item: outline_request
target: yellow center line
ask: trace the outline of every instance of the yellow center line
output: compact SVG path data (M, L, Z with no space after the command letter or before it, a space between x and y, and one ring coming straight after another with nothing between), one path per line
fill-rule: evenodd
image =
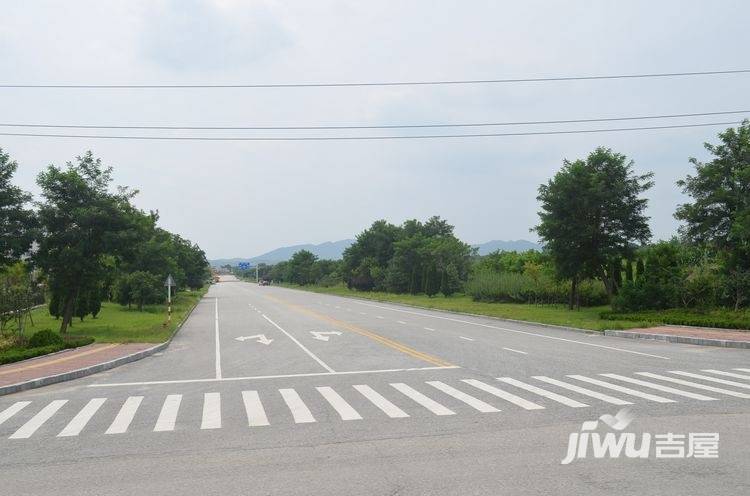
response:
M60 363L95 353L107 350L120 345L119 343L115 343L78 353L74 353L71 355L47 361L42 361L38 363L17 368L13 368L8 370L0 371L0 375L4 375L46 366L52 364Z
M415 358L437 366L454 366L451 363L426 353L418 351L406 345L363 328L347 322L339 320L334 318L286 301L270 295L263 295L264 297L286 306L300 313L306 314L315 318L329 323L335 326L361 335L369 338L385 346L396 350Z

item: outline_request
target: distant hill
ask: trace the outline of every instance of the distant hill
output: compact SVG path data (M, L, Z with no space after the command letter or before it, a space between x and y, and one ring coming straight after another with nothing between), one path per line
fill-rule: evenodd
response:
M498 240L495 240L480 244L474 245L472 246L478 249L478 255L485 255L498 250L524 252L522 251L534 250L539 251L542 249L541 245L525 240L506 241Z
M282 261L289 260L294 253L301 250L307 250L311 252L321 259L328 259L335 260L341 258L344 250L354 242L351 238L333 242L326 242L319 244L304 244L282 247L273 250L263 254L250 258L241 258L217 259L209 261L211 265L217 267L228 264L234 266L241 262L273 264Z
M249 258L234 258L209 260L210 264L216 268L227 264L235 266L241 262L273 264L282 261L289 260L294 253L300 250L308 250L321 259L337 260L342 258L343 251L355 242L351 238L334 242L326 242L319 244L303 244L277 248L264 254ZM541 245L525 240L506 241L494 240L472 246L478 249L478 255L484 255L499 250L514 251L541 250Z

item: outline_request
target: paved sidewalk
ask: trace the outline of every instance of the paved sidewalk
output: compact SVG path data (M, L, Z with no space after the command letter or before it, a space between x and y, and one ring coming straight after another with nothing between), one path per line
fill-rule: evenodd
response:
M701 345L750 349L750 331L680 326L672 326L667 325L658 327L622 330L607 330L604 334L620 337L661 340L671 342Z
M0 389L8 386L41 380L49 377L72 373L78 371L128 357L134 354L153 348L159 344L149 343L121 344L115 343L104 343L102 344L94 344L49 355L0 366Z

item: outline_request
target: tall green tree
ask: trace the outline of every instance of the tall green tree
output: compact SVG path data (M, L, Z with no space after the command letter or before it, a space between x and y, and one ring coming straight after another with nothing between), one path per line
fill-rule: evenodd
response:
M129 248L124 241L126 233L132 229L132 206L129 201L137 193L121 187L110 192L112 167L103 167L100 160L93 157L91 151L62 168L52 165L38 175L37 182L42 191L43 201L39 203L38 215L42 232L39 249L35 257L37 262L54 283L55 290L59 292L62 318L60 332L66 332L74 313L76 299L85 291L96 286L104 270L105 255L118 253Z
M31 200L31 195L12 184L12 178L18 167L16 162L12 160L9 155L0 148L0 268L7 266L13 262L18 260L20 256L28 252L35 235L34 231L35 219L34 212L25 207Z
M313 271L317 258L313 253L307 250L301 250L294 253L289 261L287 268L288 273L287 280L295 284L304 285L315 283Z
M705 147L713 157L711 161L701 162L694 158L689 159L695 168L695 175L690 175L677 183L693 201L679 206L675 214L676 218L685 222L680 232L688 241L709 246L721 253L727 285L736 309L750 297L750 121L746 120L737 128L730 128L719 134L720 142L717 146L706 142Z
M542 240L553 259L558 275L572 281L569 305L572 309L577 300L577 285L583 278L600 278L604 283L610 298L617 290L615 278L612 272L613 263L632 256L635 243L646 243L651 235L645 211L648 201L640 195L652 187L652 173L638 175L633 172L633 162L623 155L606 148L598 148L584 160L565 161L561 170L546 184L540 185L537 199L541 202L540 223L534 229Z

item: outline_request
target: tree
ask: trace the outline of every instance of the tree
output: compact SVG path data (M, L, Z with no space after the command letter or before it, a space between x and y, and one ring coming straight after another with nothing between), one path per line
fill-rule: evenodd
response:
M93 287L101 276L104 269L103 260L106 255L119 253L131 247L124 241L132 227L134 209L129 202L136 193L121 187L114 192L109 191L112 169L103 167L100 160L88 152L73 163L69 162L64 169L51 165L38 176L37 182L41 189L44 201L39 204L38 215L43 235L35 259L53 281L60 298L62 318L60 332L65 333L74 313L76 300L84 289Z
M652 236L644 212L648 201L639 196L653 186L651 173L636 176L633 171L633 163L624 156L605 148L598 148L584 160L565 161L561 170L546 184L540 185L537 199L541 202L540 223L534 229L543 241L553 260L558 276L571 280L569 307L573 308L577 300L577 284L584 278L599 277L604 283L610 298L618 290L612 270L612 263L632 256L635 242L645 243Z
M344 251L342 268L343 276L349 287L361 290L383 289L383 285L387 269L394 252L394 243L404 235L402 229L384 220L378 220L369 228L357 235L355 242Z
M288 268L288 281L295 284L304 285L310 284L315 282L313 275L313 269L316 262L317 258L314 254L307 250L301 250L294 253L289 261Z
M685 222L679 231L688 241L709 246L720 252L726 278L732 287L731 294L736 309L750 294L750 284L745 273L750 270L750 121L746 120L737 128L730 128L718 135L722 143L715 145L705 142L704 147L715 157L705 164L694 158L689 159L697 172L676 183L694 200L679 206L675 214L676 218Z
M0 148L0 268L4 267L17 260L28 251L34 238L35 217L33 211L24 208L31 200L31 196L11 183L12 178L17 169L17 163L11 160L9 155Z

